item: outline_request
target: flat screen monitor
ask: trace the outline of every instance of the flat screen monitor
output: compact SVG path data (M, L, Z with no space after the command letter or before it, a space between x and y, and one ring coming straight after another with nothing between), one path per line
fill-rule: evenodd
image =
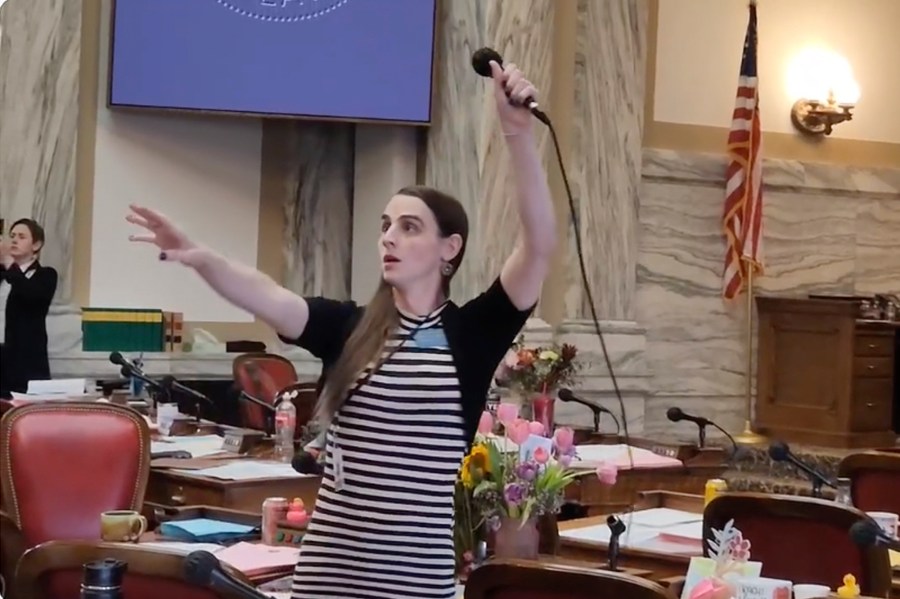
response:
M431 121L433 70L437 0L113 0L108 106L355 121L377 121L427 124Z

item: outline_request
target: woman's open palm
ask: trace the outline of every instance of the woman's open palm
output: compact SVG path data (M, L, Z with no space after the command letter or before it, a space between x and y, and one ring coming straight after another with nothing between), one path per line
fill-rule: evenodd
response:
M193 266L198 253L197 246L174 224L165 216L151 209L134 205L130 205L132 213L126 216L126 220L145 229L147 233L130 235L129 240L135 242L151 243L155 245L161 250L160 255L160 260L177 261Z

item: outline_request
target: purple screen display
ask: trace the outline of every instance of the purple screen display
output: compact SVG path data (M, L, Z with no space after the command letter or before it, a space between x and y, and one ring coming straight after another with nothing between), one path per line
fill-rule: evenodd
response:
M113 25L110 97L111 105L273 114L329 118L391 120L425 123L430 122L435 0L116 0Z

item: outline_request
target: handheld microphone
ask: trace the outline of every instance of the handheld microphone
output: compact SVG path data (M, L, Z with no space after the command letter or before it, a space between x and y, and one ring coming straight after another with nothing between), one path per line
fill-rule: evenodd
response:
M297 472L301 474L322 475L324 472L324 467L313 454L306 451L298 451L295 455L291 463L292 468Z
M474 52L471 59L473 68L479 76L490 78L492 77L490 62L495 60L502 68L503 64L503 59L497 51L491 48L484 47ZM529 97L524 101L524 107L531 111L536 118L545 124L549 125L549 117L538 108L538 104L533 98Z
M858 545L864 547L871 547L884 546L893 551L900 551L900 540L891 537L875 522L870 519L857 521L850 527L849 533L853 541Z
M565 388L561 388L557 395L560 400L564 402L573 402L587 407L593 412L593 418L594 432L599 432L600 424L600 414L605 413L610 414L616 425L616 435L620 434L621 428L618 420L613 412L602 406L584 399L577 396L569 389Z
M812 484L812 491L813 497L821 498L822 485L826 485L836 489L837 485L821 473L805 463L798 458L791 452L789 447L786 443L779 441L775 441L770 446L768 452L770 458L774 461L785 461L790 463L808 475Z
M230 576L223 570L220 562L214 555L206 551L194 551L185 557L183 564L184 579L190 584L200 587L204 587L231 597L240 597L248 599L269 599L256 589Z

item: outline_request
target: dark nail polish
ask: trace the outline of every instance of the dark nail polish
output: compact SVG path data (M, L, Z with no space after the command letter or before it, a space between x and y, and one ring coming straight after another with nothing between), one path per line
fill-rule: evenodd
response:
M159 253L159 260L163 261L167 259L167 255L165 251Z

